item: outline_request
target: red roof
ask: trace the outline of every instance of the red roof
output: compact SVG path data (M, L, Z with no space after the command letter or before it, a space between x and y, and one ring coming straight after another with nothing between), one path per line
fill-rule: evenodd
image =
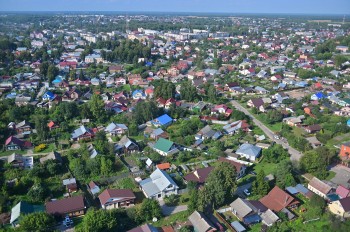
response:
M276 212L280 212L283 208L286 208L292 205L300 203L297 200L277 186L276 186L268 193L269 194L265 196L259 201L263 204L268 208Z
M164 163L160 164L157 164L157 168L162 169L160 170L165 170L170 168L170 163Z
M51 128L56 124L52 121L51 120L48 124L48 127Z
M13 143L21 147L32 147L32 143L28 141L23 141L13 136L11 136L6 140L5 145L9 145L9 144Z
M127 189L105 189L99 196L99 198L102 205L106 204L110 198L114 198L113 201L113 202L117 202L124 201L127 199L135 199L136 197L132 191L133 190Z
M79 195L81 196L77 196L49 202L46 203L46 212L50 214L58 214L62 215L67 214L73 212L80 211L85 209L84 199L83 196Z
M336 194L340 196L341 198L345 198L349 196L350 192L350 190L341 185L340 184L336 190Z

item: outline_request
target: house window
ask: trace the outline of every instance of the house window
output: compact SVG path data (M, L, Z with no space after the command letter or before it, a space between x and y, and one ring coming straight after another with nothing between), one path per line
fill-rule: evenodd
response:
M161 194L158 194L158 198L161 198Z

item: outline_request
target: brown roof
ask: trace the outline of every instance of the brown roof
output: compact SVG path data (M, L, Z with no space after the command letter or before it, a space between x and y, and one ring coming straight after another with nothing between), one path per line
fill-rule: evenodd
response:
M162 169L160 170L165 170L170 168L170 163L160 163L162 164L157 164L157 168Z
M317 178L315 177L313 177L309 183L309 185L316 189L322 193L324 194L328 194L331 190L331 186L328 185Z
M229 163L236 168L236 172L239 172L241 170L242 166L246 166L243 164L239 163L232 160L226 159L228 158L220 157L218 160L222 162L226 162Z
M46 212L50 214L61 214L61 215L73 212L79 211L85 209L84 199L83 196L79 195L81 196L76 196L59 200L51 201L52 202L47 202L45 206L46 206Z
M198 183L201 184L205 183L206 180L209 174L214 168L215 167L205 167L207 168L203 168L197 169L197 170L193 172L188 174L184 177L186 181L193 181Z
M161 231L164 232L175 232L175 231L172 226L163 226L162 228L161 226Z
M102 205L106 204L109 199L112 198L118 198L118 200L114 200L114 202L126 201L124 200L129 199L131 199L129 198L135 199L136 197L132 191L133 190L127 189L105 189L99 196L99 198Z
M254 98L256 99L251 99L252 102L255 107L259 107L263 105L264 105L264 103L262 99L260 98Z
M349 212L350 210L350 197L345 198L339 200L339 201L343 208L345 212Z
M290 195L281 189L277 186L275 186L268 194L261 199L260 200L261 203L271 210L276 211L274 212L279 212L284 208L288 207L293 204L300 203L297 201Z

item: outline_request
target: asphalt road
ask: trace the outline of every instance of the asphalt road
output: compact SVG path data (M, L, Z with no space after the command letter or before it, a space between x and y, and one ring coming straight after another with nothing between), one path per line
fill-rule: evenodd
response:
M267 136L273 141L278 144L282 145L285 149L287 149L290 155L290 159L293 161L299 161L302 155L302 153L291 147L290 147L288 143L280 139L275 139L274 136L275 136L274 132L267 127L261 122L257 119L247 110L243 107L236 101L235 100L231 100L231 103L237 110L241 111L252 118L253 122L261 129L262 129Z

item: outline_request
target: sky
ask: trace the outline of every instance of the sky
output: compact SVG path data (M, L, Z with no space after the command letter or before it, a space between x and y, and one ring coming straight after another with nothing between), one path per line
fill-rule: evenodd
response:
M0 11L124 11L147 12L203 12L207 13L211 12L216 13L282 13L321 14L350 14L350 0L0 0Z

